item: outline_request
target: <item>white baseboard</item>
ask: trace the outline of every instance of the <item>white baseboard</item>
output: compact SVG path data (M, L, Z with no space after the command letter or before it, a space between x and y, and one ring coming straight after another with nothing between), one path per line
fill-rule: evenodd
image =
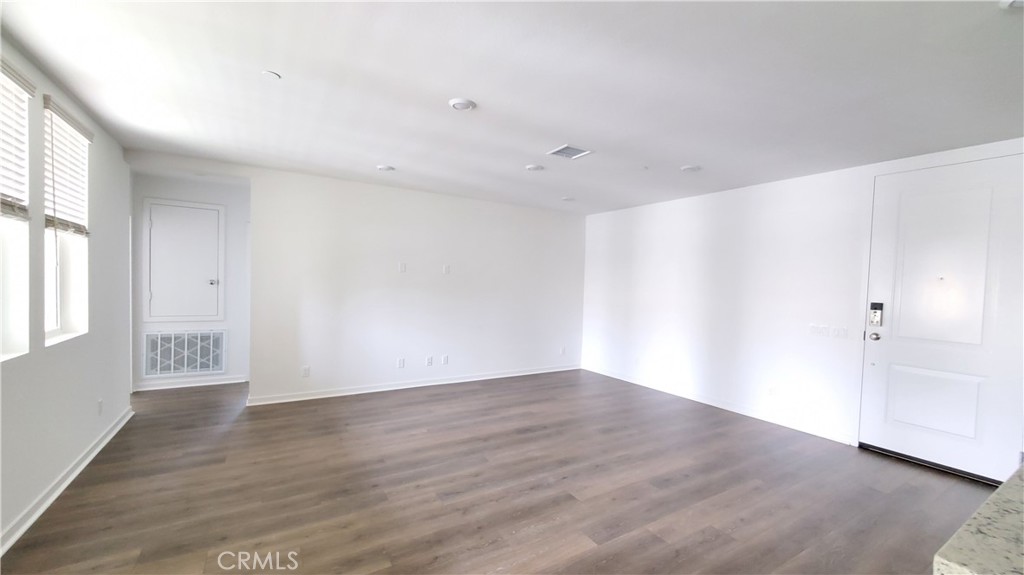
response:
M135 414L129 406L70 466L47 487L42 494L5 529L0 537L2 544L0 548L0 555L6 552L28 529L57 498L128 421Z
M565 365L530 369L467 375L454 378L440 378L415 380L360 386L264 396L250 396L247 401L247 405L252 406L322 398L343 396L420 387L458 383L537 374L579 369L579 365Z
M248 377L243 375L228 375L230 376L210 377L164 378L138 381L133 383L133 392L138 391L144 391L202 386L230 384L237 383L243 383L248 381Z
M825 439L852 446L858 446L858 440L854 437L849 437L844 435L824 434L819 431L792 425L786 422L781 421L762 411L756 411L746 406L720 398L703 394L685 395L639 381L635 381L624 374L616 373L609 370L600 370L592 368L584 367L582 369L624 381L636 385L718 408L769 423Z

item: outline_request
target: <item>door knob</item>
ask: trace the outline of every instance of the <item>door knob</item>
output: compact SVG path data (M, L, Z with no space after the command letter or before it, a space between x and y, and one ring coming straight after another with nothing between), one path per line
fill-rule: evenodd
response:
M872 333L867 337L873 341L877 341L881 339L881 338L880 334L876 333Z
M208 280L209 285L214 286L218 284L219 282L219 280L215 279L212 279Z

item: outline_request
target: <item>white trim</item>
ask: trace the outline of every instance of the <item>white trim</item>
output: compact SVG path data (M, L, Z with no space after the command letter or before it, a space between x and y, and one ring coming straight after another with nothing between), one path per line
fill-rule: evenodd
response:
M192 387L244 383L248 381L248 376L234 375L233 376L205 377L167 378L139 381L133 383L132 392L167 389L185 388Z
M80 456L37 497L35 501L16 518L2 533L2 546L0 554L5 553L31 526L118 432L130 419L135 414L129 406Z
M247 406L262 405L360 394L467 382L556 372L580 369L579 365L564 365L530 369L467 375L454 378L437 378L384 383L361 386L349 387L256 397L250 395L247 401Z
M28 354L30 352L27 350L23 351L13 352L6 354L0 354L0 363Z
M613 372L609 370L600 370L593 368L583 367L582 369L629 383L671 395L728 411L743 416L755 419L839 443L852 446L857 446L859 442L857 438L844 435L823 435L820 431L796 426L770 418L768 414L758 412L738 403L703 394L695 394L691 396L684 395L659 387L639 381L634 381L623 374Z
M225 216L226 206L221 204L202 203L151 197L144 197L143 202L143 228L141 256L143 307L143 323L218 322L223 322L225 318L225 257L226 243ZM151 240L152 220L151 209L155 205L212 210L218 212L218 241L217 314L206 316L152 316L151 311L151 298L152 294L151 277Z
M58 328L45 333L45 346L49 347L75 338L88 333L88 331L74 330L68 331L64 331L60 328Z
M0 59L0 68L3 74L7 76L10 80L20 87L27 95L29 99L35 97L36 87L32 81L15 67L10 64L6 59Z
M43 94L44 110L48 110L65 122L69 126L79 133L90 144L93 142L95 135L84 123L80 121L68 110L57 103L50 94Z

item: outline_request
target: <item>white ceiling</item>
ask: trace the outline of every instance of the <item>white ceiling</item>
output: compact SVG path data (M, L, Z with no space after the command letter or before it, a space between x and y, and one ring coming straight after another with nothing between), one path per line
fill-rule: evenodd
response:
M3 2L3 31L76 95L125 147L325 174L355 180L588 213L609 210L1019 136L1024 132L1024 20L1020 9L1001 10L996 1L948 3L836 2L808 3L416 3L279 4ZM544 155L565 143L595 151L577 161ZM452 97L472 98L480 105L472 112L455 112L446 105ZM273 81L260 74L265 68L281 72L283 80ZM695 174L678 170L686 163L704 166ZM523 170L531 162L545 165L544 172ZM376 164L396 165L395 172L377 172Z

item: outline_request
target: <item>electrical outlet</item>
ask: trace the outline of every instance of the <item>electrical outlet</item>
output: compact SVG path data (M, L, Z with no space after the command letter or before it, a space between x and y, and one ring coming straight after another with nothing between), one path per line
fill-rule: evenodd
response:
M442 365L446 365L449 363L449 359L447 354L441 356L441 363Z
M444 265L443 266L443 274L447 275L450 274L451 270L451 266L446 264Z
M428 366L428 367L433 365L433 356L427 356L425 361L425 365Z
M405 366L405 362L404 358L398 358L396 362L396 367L399 368L404 368Z
M102 399L98 399L97 406L97 414L102 416L103 412L103 399L101 398Z
M407 271L407 264L404 262L400 262L399 267L399 272L402 273L406 273Z
M563 356L566 354L566 346L565 348L564 346L560 348L560 355Z
M301 377L306 378L310 376L310 366L306 365L307 366L302 366L301 371Z

